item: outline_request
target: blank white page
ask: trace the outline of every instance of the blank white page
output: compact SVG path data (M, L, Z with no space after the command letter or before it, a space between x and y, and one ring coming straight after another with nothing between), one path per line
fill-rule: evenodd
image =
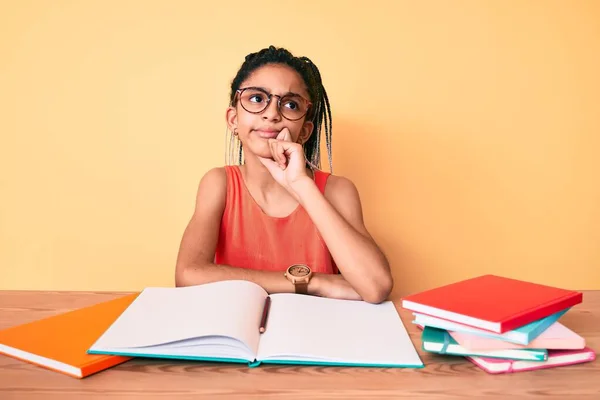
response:
M295 360L349 363L354 364L423 366L419 356L393 304L389 301L378 305L360 301L340 300L293 294L271 294L272 303L266 332L261 336L257 360Z
M258 344L258 330L267 293L259 286L252 282L241 281L225 281L195 286L172 288L146 288L98 340L91 349L96 350L152 346L205 336L227 336L243 341L255 355Z

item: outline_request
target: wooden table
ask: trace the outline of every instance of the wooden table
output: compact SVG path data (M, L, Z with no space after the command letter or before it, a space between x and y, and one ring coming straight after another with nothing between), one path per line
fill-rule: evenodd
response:
M161 397L172 399L271 399L276 398L299 399L398 399L455 398L470 396L477 398L512 399L547 398L600 399L600 361L560 368L491 376L463 358L431 355L420 350L420 332L411 322L411 313L400 309L401 316L426 366L422 369L393 369L326 367L264 366L250 369L245 366L213 363L179 362L168 360L135 359L81 380L73 378L0 355L0 399L94 399L135 398L151 399ZM115 298L123 293L54 292L0 291L0 329ZM583 303L575 307L561 318L561 322L586 338L588 346L600 351L600 291L586 291Z

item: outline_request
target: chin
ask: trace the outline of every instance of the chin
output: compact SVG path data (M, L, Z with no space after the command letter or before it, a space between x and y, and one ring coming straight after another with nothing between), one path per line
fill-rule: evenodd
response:
M245 148L246 148L255 155L260 157L267 158L272 158L272 154L270 148L266 139L258 138L252 138L255 139L246 144Z

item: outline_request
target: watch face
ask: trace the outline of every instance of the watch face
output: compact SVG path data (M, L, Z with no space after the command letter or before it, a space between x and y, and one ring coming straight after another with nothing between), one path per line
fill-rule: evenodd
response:
M310 271L308 267L301 265L294 265L289 268L289 274L295 277L301 277L306 276L308 275Z

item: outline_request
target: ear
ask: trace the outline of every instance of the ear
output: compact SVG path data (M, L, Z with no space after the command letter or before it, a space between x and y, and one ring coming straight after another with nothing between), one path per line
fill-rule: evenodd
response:
M314 123L311 121L306 121L304 123L297 141L299 144L303 145L307 142L311 135L314 127Z
M226 113L226 120L229 130L233 132L237 129L237 111L235 107L229 107L227 108Z

